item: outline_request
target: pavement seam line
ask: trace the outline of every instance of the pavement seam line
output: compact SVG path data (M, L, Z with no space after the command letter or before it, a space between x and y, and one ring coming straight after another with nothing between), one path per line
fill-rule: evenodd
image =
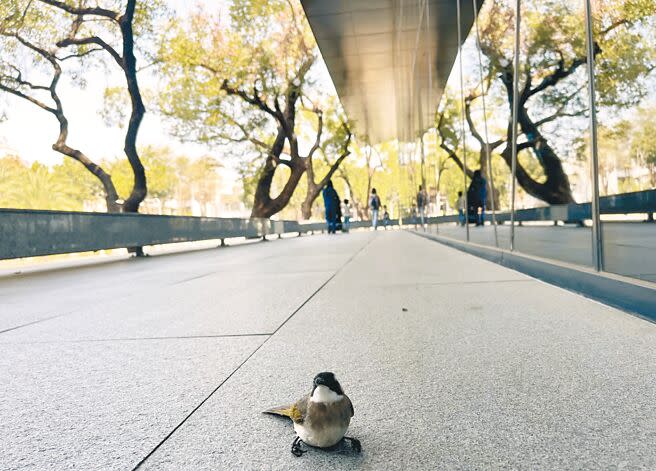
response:
M17 342L0 342L0 345L30 345L53 344L67 344L86 343L109 342L134 341L165 340L201 339L228 338L239 338L248 337L269 336L273 333L265 332L267 333L224 334L208 335L167 336L149 337L133 337L98 339L72 339Z
M218 386L195 407L191 411L188 415L165 436L151 451L134 466L133 471L139 469L178 429L182 427L191 416L198 410L237 372L281 329L327 285L331 281L373 241L376 237L370 237L368 241L340 267L304 301L275 329L273 333L269 336L234 369L225 379L220 382Z
M36 320L28 323L16 326L11 327L3 330L0 330L0 334L2 334L19 329L33 325L39 323L44 322L58 318L66 315L71 314L71 312L67 312L67 313L58 314L53 316L41 319Z

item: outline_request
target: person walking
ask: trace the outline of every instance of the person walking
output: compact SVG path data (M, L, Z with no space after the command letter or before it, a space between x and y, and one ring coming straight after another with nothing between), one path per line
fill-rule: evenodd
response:
M324 202L326 220L328 228L328 233L332 234L336 233L336 229L338 217L339 198L331 180L329 180L323 190L322 195Z
M386 231L387 229L390 224L390 215L388 211L387 206L383 206L383 224Z
M422 185L420 185L416 198L417 207L421 223L422 229L425 225L426 210L427 200L427 195L425 190L424 190Z
M381 201L377 193L375 188L372 188L370 197L369 204L372 214L372 227L377 231L378 217L379 212L381 205Z
M349 232L350 226L350 221L352 214L351 204L348 199L344 199L342 206L343 225L343 229L342 229L345 233Z
M464 196L462 191L458 191L458 197L456 202L456 206L458 211L458 216L459 224L464 227L465 221L465 214L466 204Z
M467 193L470 217L473 213L476 226L484 225L486 195L487 191L486 186L486 181L483 177L480 169L475 171Z

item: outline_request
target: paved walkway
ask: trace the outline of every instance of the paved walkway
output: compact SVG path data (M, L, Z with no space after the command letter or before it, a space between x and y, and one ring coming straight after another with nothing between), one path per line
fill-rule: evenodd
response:
M143 469L276 469L613 468L656 469L656 325L403 231L310 237L142 259L0 279L0 453L1 469L131 469L140 464ZM292 427L259 411L295 398L308 389L315 372L334 370L356 407L350 434L361 439L364 451L358 456L346 448L330 452L314 450L298 459L291 455Z

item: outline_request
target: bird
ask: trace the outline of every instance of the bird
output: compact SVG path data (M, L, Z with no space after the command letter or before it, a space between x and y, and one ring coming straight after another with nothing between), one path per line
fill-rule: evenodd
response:
M350 441L353 450L359 453L362 449L360 440L345 435L347 431L354 413L353 405L332 372L321 372L314 377L311 392L291 405L275 407L264 411L262 413L287 417L292 420L294 428L297 434L292 444L291 453L300 458L306 451L300 446L304 444L320 448L330 448L345 440Z

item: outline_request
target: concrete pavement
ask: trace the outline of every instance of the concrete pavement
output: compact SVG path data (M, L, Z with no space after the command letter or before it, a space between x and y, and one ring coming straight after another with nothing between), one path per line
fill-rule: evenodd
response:
M656 325L496 265L403 231L312 237L112 263L0 280L1 321L0 348L0 418L0 467L4 469L131 469L137 465L145 469L408 469L656 467L656 361ZM346 447L333 451L313 450L297 459L289 451L294 432L288 423L259 413L265 408L293 400L308 389L314 373L334 370L356 407L350 434L362 440L363 453L357 456Z

